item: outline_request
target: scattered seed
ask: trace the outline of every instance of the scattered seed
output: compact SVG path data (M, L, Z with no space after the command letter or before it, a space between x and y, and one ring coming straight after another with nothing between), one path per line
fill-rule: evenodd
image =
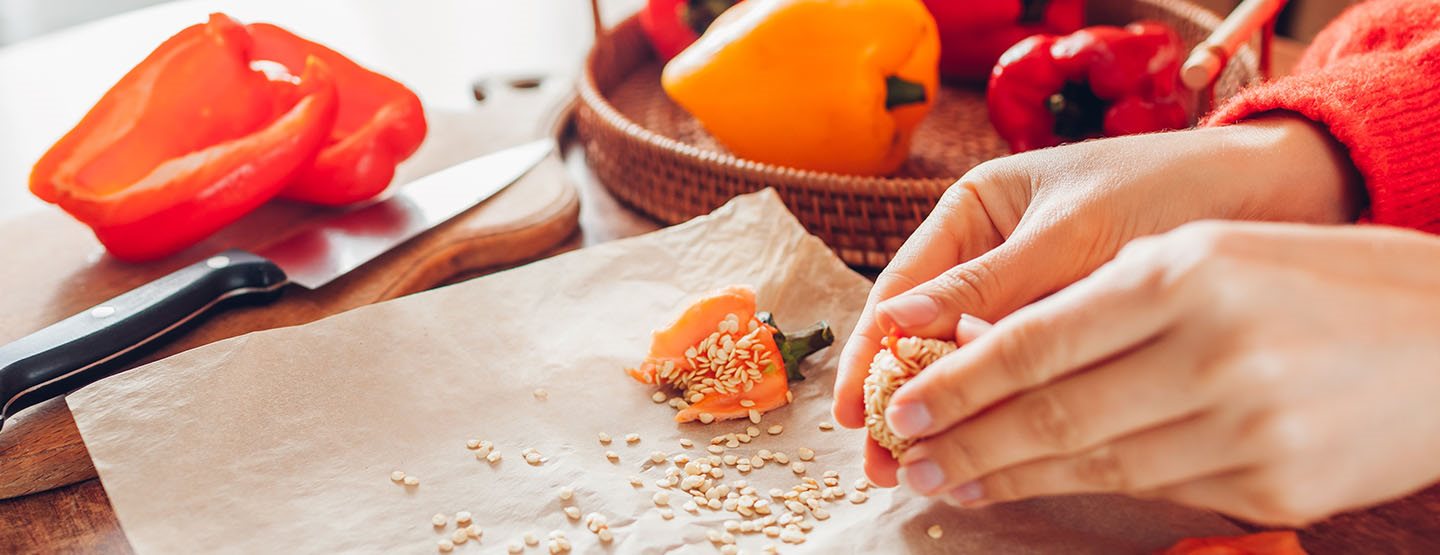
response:
M540 465L542 462L542 456L537 452L532 451L524 455L526 462L532 465Z
M665 403L667 399L666 395L660 391L656 391L652 396L652 401L658 404L661 403Z
M643 487L643 480L640 476L629 476L629 482L632 487L638 488Z
M598 539L603 543L610 543L613 539L613 534L610 529L606 528L602 528L597 534Z
M476 439L469 439L466 443L467 449L474 450L480 448L480 440Z
M804 447L799 447L797 451L798 456L801 461L810 461L814 459L815 455L814 451L812 449Z
M658 507L663 507L668 506L670 499L669 492L665 491L657 491L652 497L652 502Z
M468 532L463 528L452 531L451 540L454 544L465 544L469 539Z
M863 503L868 499L868 495L863 491L853 491L848 496L848 500L853 504L859 504Z
M403 484L407 486L419 486L419 481L417 477L408 475L403 478Z
M738 555L739 552L737 547L732 544L725 544L720 549L720 553L723 555Z
M751 422L758 424L761 422L761 413L757 410L752 408L748 410L748 415Z
M633 444L638 443L641 439L638 433L630 433L625 436L625 440L627 444Z
M526 532L523 537L524 543L532 547L536 546L540 543L538 539L533 532Z
M868 489L871 485L868 479L864 478L859 478L854 482L853 489L860 491L864 491Z
M780 435L783 431L783 426L778 424L769 427L767 432L771 435Z
M828 421L823 421L818 424L819 430L824 431L830 431L834 429L834 424Z
M663 463L667 460L667 456L664 452L658 451L653 451L650 455L650 459L652 463L659 464Z
M790 467L793 473L797 475L805 474L806 470L805 466L803 462L796 461L792 463Z
M473 524L465 528L467 536L478 541L482 537L483 533L482 529L477 525Z
M761 435L761 431L758 427L754 426L748 426L746 430L746 434L742 437L754 438ZM749 442L743 439L741 440Z
M683 509L693 514L698 513L699 508L696 502L692 501L683 504Z
M604 454L605 457L613 463L619 461L619 455L613 451L606 451Z
M709 424L714 422L715 418L713 414L706 412L704 412L699 415L699 421L704 424Z
M559 499L563 501L567 501L573 498L574 493L574 489L570 486L566 486L559 489L558 494Z
M830 514L825 509L821 508L816 508L811 511L811 514L818 520L826 520L830 518Z
M442 539L438 541L437 547L440 552L449 552L453 551L455 547L455 543L451 540L447 539Z
M789 456L782 452L776 452L773 457L776 462L782 464L789 464L790 461Z
M598 440L600 444L605 445L609 445L612 440L610 435L604 432L598 432Z
M739 403L740 406L746 408L752 408L757 404L752 400L746 399L742 399Z
M525 548L523 544L519 541L512 541L507 547L508 553L513 554L518 554L523 552Z
M707 451L714 454L721 454L725 452L725 447L718 445L711 445L707 447Z
M533 393L534 397L539 400L544 400L548 398L548 394L547 390L536 388Z
M395 482L402 482L405 478L405 472L397 470L391 473L390 479Z
M501 454L497 450L486 455L485 460L490 463L493 464L500 462L502 458Z
M456 513L455 518L457 525L462 527L467 526L472 522L472 514L468 511L460 511Z
M940 525L936 524L929 527L926 532L929 537L933 539L940 539L943 534L943 530Z
M694 445L693 441L687 438L683 438L678 441L682 448L692 448Z
M448 519L444 514L436 513L432 518L432 522L433 526L438 528L445 527L448 523Z
M694 393L688 397L687 401L692 404L698 403L704 399L704 395L700 393Z

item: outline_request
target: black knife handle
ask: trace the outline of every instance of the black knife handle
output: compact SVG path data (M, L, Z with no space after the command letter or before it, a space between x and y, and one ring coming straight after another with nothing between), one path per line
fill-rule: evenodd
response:
M24 408L98 380L108 374L109 363L152 342L230 299L249 297L267 301L277 296L287 280L283 270L265 258L241 250L229 250L179 270L6 345L0 348L0 423Z

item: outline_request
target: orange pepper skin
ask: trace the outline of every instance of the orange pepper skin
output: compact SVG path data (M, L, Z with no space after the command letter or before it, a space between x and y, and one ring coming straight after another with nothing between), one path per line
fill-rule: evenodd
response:
M939 43L935 22L920 0L747 0L724 12L697 41L665 66L661 82L668 95L704 125L709 133L736 155L757 161L803 169L862 175L894 173L907 159L912 134L929 111L937 94ZM887 107L887 82L895 77L923 89L923 98Z
M271 24L255 23L246 26L255 43L254 58L281 63L293 73L302 69L307 58L314 57L324 62L334 76L338 93L338 115L333 129L313 163L304 168L279 195L283 198L323 205L345 205L373 198L385 190L393 179L396 166L415 152L426 137L427 125L420 98L401 83L361 66L339 53Z
M1272 531L1240 536L1224 537L1188 538L1180 541L1156 555L1307 555L1294 531Z
M111 254L125 261L153 260L177 252L228 224L278 194L295 172L314 157L336 117L334 81L319 60L307 64L297 83L274 81L250 67L251 40L241 24L221 14L214 14L207 23L190 27L168 40L116 84L81 121L42 157L32 170L30 188L39 198L54 203L90 227Z

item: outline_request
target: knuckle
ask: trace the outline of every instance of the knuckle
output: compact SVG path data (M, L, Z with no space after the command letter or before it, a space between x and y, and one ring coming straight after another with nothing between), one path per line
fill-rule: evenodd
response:
M1267 409L1249 417L1242 425L1240 438L1258 452L1271 454L1270 458L1282 458L1293 457L1307 450L1313 442L1313 435L1310 424L1304 416L1292 410L1280 409Z
M1041 336L1044 324L1041 320L1030 318L1016 318L1011 321L1005 334L997 336L993 346L994 364L1012 384L1018 387L1026 388L1047 382L1050 377L1045 367L1047 359L1066 360L1068 346L1062 338L1047 337L1044 341L1037 341Z
M1115 451L1107 446L1103 446L1087 452L1077 458L1074 467L1075 477L1080 483L1092 488L1096 491L1113 492L1130 492L1134 489L1131 474L1123 464L1121 459Z
M1040 444L1057 453L1070 453L1080 448L1084 441L1078 425L1057 395L1042 388L1027 396L1024 412L1028 430Z
M984 260L973 260L954 267L938 276L932 283L931 292L940 298L944 303L968 312L983 312L987 305L986 289L990 283L994 283L994 272Z
M1002 471L990 474L980 480L986 499L990 501L1006 501L1020 499L1026 495L1021 483L1010 472Z
M970 441L965 438L961 433L952 432L944 437L940 448L953 473L947 473L954 481L963 482L972 480L986 474L991 469L985 463L982 456Z

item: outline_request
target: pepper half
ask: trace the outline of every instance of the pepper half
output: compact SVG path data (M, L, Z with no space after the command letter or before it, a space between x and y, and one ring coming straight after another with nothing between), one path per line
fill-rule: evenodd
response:
M937 91L939 43L934 20L919 0L855 0L840 2L816 0L748 0L723 13L699 39L665 66L661 82L668 95L704 125L711 135L736 155L756 161L811 170L868 175L886 174L897 170L907 158L912 134L930 110Z
M1193 100L1179 84L1178 76L1185 49L1178 35L1165 24L1141 21L1122 28L1105 26L1090 27L1063 37L1040 35L1027 38L1005 52L991 74L987 96L991 123L1016 153L1099 136L1115 136L1184 128L1189 124Z
M282 28L267 23L257 23L246 26L255 43L254 58L281 63L293 73L300 70L309 58L321 59L334 75L338 97L338 116L326 142L312 163L303 169L279 195L283 198L324 205L344 205L375 197L386 189L392 180L397 165L417 151L427 132L427 126L420 98L401 83L365 68L331 49L300 37Z
M936 21L941 42L940 71L942 76L959 80L984 82L1000 57L1009 48L1029 36L1039 34L1069 34L1084 27L1085 0L989 0L981 2L954 0L924 0Z
M166 41L110 89L82 120L38 161L31 173L30 190L39 198L57 204L89 227L116 258L132 261L152 260L179 251L228 224L276 195L304 164L308 164L331 129L336 117L335 83L323 61L307 58L298 77L273 80L251 67L252 39L241 24L222 14L213 14L207 23L191 26Z

